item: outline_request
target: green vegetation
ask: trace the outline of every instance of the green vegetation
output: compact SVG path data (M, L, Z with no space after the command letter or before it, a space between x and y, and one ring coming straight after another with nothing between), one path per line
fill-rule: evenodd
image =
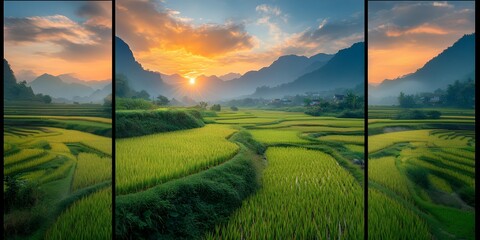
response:
M338 239L359 239L363 237L363 209L358 206L363 206L362 188L348 172L340 167L332 156L318 151L295 148L273 147L267 150L266 155L269 160L268 166L265 170L262 179L262 188L244 203L241 209L234 214L226 224L216 227L205 239L276 239L288 236L295 239Z
M163 239L198 239L206 230L214 228L215 225L226 221L233 211L240 207L243 200L255 192L259 185L258 180L261 169L259 158L253 153L262 151L262 147L252 142L250 137L244 131L233 136L241 146L241 151L234 157L225 163L205 171L159 185L138 193L117 196L115 216L116 222L115 232L117 239L140 239L152 237Z
M218 125L208 125L202 128L157 134L127 139L120 139L116 141L117 156L116 161L116 193L121 194L135 192L184 176L207 169L226 161L234 156L240 148L235 144L226 139L236 131L230 127Z
M123 98L117 97L115 100L115 110L147 110L154 109L155 105L151 102L147 100L140 98Z
M166 132L178 130L196 128L204 126L200 112L196 110L169 110L165 111L161 110L153 111L140 111L117 111L116 114L115 133L117 138L121 138L139 136L162 132Z
M372 109L369 121L369 154L369 221L369 235L374 239L398 239L425 238L446 239L475 239L474 223L475 193L475 146L474 117L470 117L473 111L461 109L424 109L420 112L436 111L442 113L442 118L430 120L401 120L385 119L404 113L397 108L381 108L377 107ZM382 220L377 220L372 216L377 216ZM388 219L381 216L389 214Z
M283 233L300 238L321 238L325 237L356 238L363 236L363 200L362 196L363 178L363 119L341 119L333 117L317 117L298 112L271 111L254 109L206 111L208 104L201 102L197 108L206 125L200 128L156 133L145 136L125 138L116 140L117 159L116 164L116 238L121 239L139 239L150 238L167 239L238 238L233 230L240 223L245 232L244 237L255 239L264 236L279 236ZM260 218L269 225L259 224L247 216L253 209L267 213ZM329 138L330 136L354 139L355 144L346 144ZM187 109L162 108L151 112L187 111ZM275 212L276 207L287 210L292 206L289 213ZM145 111L120 111L116 114L146 112ZM315 200L320 196L326 201L321 205ZM138 118L131 125L142 124L143 119ZM146 126L161 123L152 119ZM178 124L180 130L182 122L170 121L171 125ZM318 221L306 224L312 217ZM297 223L286 213L296 217ZM280 223L277 217L284 218ZM262 177L262 168L266 171ZM338 213L337 209L346 209ZM302 188L294 188L297 184Z
M68 110L68 105L63 105L63 110L57 105L52 105L50 110L43 105L15 105L16 109L10 108L4 114L4 172L5 176L4 183L5 188L4 195L5 204L4 221L5 239L64 239L67 235L74 239L82 239L94 237L105 238L111 238L111 156L112 152L111 131L111 119L103 118L104 112L88 114L75 106ZM72 115L77 109L79 115Z
M112 197L111 188L106 188L75 202L61 215L59 217L56 222L48 231L45 238L48 239L64 239L66 235L71 239L112 239L112 220L111 222Z

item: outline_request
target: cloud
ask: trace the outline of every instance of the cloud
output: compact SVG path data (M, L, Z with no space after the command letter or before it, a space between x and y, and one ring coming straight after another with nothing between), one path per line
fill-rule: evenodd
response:
M291 35L288 39L276 48L284 54L289 54L312 55L320 52L329 53L334 53L339 50L350 46L356 42L363 41L364 37L363 27L364 29L363 14L354 14L348 18L337 20L331 20L323 19L317 28L308 28L302 32Z
M256 24L265 26L268 28L270 37L272 38L272 41L267 42L264 44L277 44L287 37L288 37L288 34L282 30L280 26L288 22L288 14L283 14L279 7L262 4L255 7L257 13L261 16L257 19Z
M193 54L204 56L213 57L232 52L247 50L253 48L255 43L253 37L247 33L242 23L227 22L223 24L205 24L198 26L189 23L190 19L181 19L178 12L165 8L162 6L146 0L120 0L116 2L116 17L117 35L132 43L132 47L134 51L149 51L153 48L181 48Z
M277 7L270 6L266 4L263 4L256 6L256 8L255 8L257 12L262 12L268 14L272 14L276 16L280 16L282 13L282 11Z
M38 53L47 56L55 57L71 61L88 61L94 58L105 57L111 54L111 15L108 10L108 5L104 2L87 2L77 10L77 14L82 17L86 18L85 23L76 22L63 15L25 17L21 18L6 17L4 20L4 31L6 44L19 45L29 45L37 43L52 43L59 47L53 51L41 51Z
M415 71L452 44L465 34L475 32L475 19L474 2L451 2L400 2L390 3L370 2L369 7L369 27L368 32L369 46L369 82L379 82L385 79L392 79Z

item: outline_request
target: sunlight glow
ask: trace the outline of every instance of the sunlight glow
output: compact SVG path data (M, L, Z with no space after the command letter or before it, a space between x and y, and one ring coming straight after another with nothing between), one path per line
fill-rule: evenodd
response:
M190 85L194 85L196 80L196 79L192 77L190 78L189 79L189 83Z

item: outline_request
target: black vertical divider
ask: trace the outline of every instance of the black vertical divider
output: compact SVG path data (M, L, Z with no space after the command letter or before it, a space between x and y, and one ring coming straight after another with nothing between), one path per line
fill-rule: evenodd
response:
M475 1L475 46L474 44L475 52L475 72L474 70L475 80L477 77L477 71L478 57L477 59L478 53L478 46L477 48L478 40L477 36L478 30L478 20L477 22L478 14L477 16L478 9L478 5ZM478 183L479 178L477 173L479 169L479 164L475 164L475 195L479 192L479 188ZM476 118L476 106L478 106L478 98L476 95L478 93L478 89L479 88L475 87L475 127L476 126L478 122L478 118ZM478 208L478 204L476 209L475 207L475 220L476 222L475 227L480 222L480 219L479 214L477 210ZM475 233L476 237L478 237L480 233L480 228L475 228ZM476 143L479 139L477 131L475 129L475 139ZM475 160L479 159L478 158L478 154L476 148L475 150Z
M115 239L115 154L116 156L115 147L115 88L115 32L115 0L111 0L112 4L112 42L112 117L111 115L112 121L112 239Z
M4 84L2 84L2 89L1 93L2 99L2 106L4 106ZM1 172L2 182L4 178L4 160L2 157L2 170ZM2 3L1 12L2 10L2 26L4 23L4 8L3 4L5 3ZM4 223L4 207L2 207L2 218L1 216L2 226ZM5 45L3 43L2 45L2 56L5 57L4 52ZM2 191L3 193L4 191L4 187L3 183L1 187ZM2 206L4 206L4 199L2 196ZM2 123L2 129L4 132L4 126ZM2 144L4 143L4 139L2 136ZM2 69L2 76L4 76L4 73ZM2 78L3 80L3 77ZM3 121L2 122L3 124Z
M368 239L368 0L364 0L364 37L365 54L364 56L365 60L364 83L365 81L364 92L364 102L365 100L364 107L364 239Z

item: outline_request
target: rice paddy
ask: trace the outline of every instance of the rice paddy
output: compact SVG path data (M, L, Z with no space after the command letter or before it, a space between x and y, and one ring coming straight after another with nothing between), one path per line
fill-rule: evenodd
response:
M183 177L209 172L210 168L229 161L234 157L258 156L250 160L263 167L264 171L256 170L261 176L261 188L254 194L245 200L240 208L233 212L226 223L219 223L205 235L199 234L197 238L216 239L268 239L272 238L321 239L329 238L356 239L363 237L363 181L359 179L363 174L363 165L360 165L358 159L363 159L363 142L364 136L362 119L342 119L330 117L314 117L299 113L248 109L244 111L221 111L210 117L205 117L209 124L201 128L169 132L116 140L116 194L123 199L134 198L140 193L154 194L150 189L161 185L172 187L178 182L183 182ZM263 156L244 147L259 144L267 148L264 162L259 161ZM198 187L179 185L172 194L196 195L198 193L187 193ZM246 142L237 142L236 133L248 133L253 139ZM167 221L150 222L146 225L157 224L162 227L157 231L169 231L162 228L172 223ZM201 203L202 208L209 209L211 203ZM199 206L188 206L193 212L198 211ZM167 213L182 219L184 215L178 216L175 212ZM136 230L128 236L116 236L127 238L136 234ZM213 197L219 201L224 197L220 195ZM335 154L338 159L329 154ZM220 190L224 184L219 184ZM127 229L138 227L134 225ZM144 233L137 232L140 236Z
M117 156L116 161L116 187L117 193L122 194L139 191L163 183L167 181L201 171L213 166L217 165L233 157L239 149L237 145L227 140L236 130L229 126L215 125L209 125L202 128L155 134L127 139L116 139Z
M318 151L284 147L272 147L267 150L266 155L269 163L263 174L262 183L262 189L244 203L241 209L233 214L227 224L219 226L211 233L207 235L205 239L278 239L288 236L293 239L358 239L363 237L363 189L348 172L340 167L333 157Z
M473 219L474 213L475 183L475 138L474 117L466 111L464 116L459 115L460 111L438 109L447 113L451 117L434 120L394 120L381 118L389 115L394 109L385 109L384 115L381 108L375 108L372 115L378 118L369 119L369 129L372 134L368 137L369 145L368 152L375 157L369 158L369 235L374 239L411 239L415 238L426 239L475 239ZM388 214L389 218L382 218L382 214ZM375 216L382 219L377 220Z
M4 213L6 221L5 229L8 233L7 237L17 239L65 239L66 235L70 239L111 239L111 189L108 182L112 178L111 163L112 141L108 135L111 130L111 119L103 118L93 114L89 117L71 116L34 116L26 115L4 115L5 124L4 139L4 173L8 180L4 180L4 187L8 188L10 179L17 179L18 184L13 186L32 186L32 192L39 192L35 197L35 204L24 209L20 206L16 206L14 211ZM25 109L14 110L10 108L5 111L17 114L24 113ZM27 224L31 226L26 233L17 229L23 228L21 224ZM53 113L44 108L29 111L32 112L41 111L45 114ZM24 222L17 222L19 211L24 215ZM107 183L101 186L103 190L96 191L96 185L102 182ZM61 111L57 107L54 111ZM72 129L62 128L67 126ZM83 129L83 131L73 129Z

